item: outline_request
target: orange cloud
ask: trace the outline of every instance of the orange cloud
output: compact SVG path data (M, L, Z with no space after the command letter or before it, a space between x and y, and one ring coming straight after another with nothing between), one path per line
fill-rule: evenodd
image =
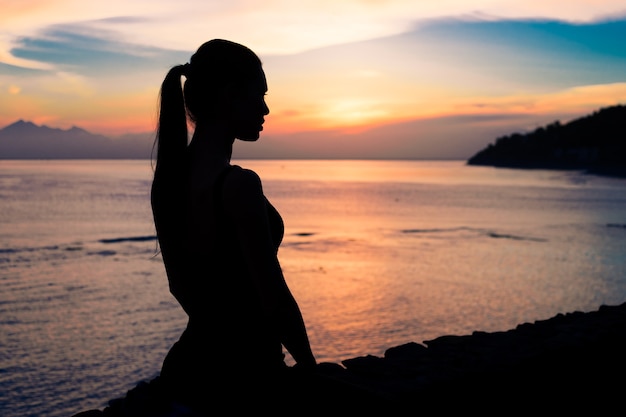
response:
M506 112L510 113L531 114L578 113L584 113L594 109L618 104L626 103L626 83L613 83L609 84L582 86L544 94L514 94L497 97L474 97L457 100L450 106L448 114L458 113L463 114L485 114Z

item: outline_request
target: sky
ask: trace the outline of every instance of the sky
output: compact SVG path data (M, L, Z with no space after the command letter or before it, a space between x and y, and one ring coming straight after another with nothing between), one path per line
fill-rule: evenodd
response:
M232 40L252 48L262 59L269 86L267 100L270 111L260 143L235 145L242 156L263 157L459 159L468 157L501 135L532 130L556 120L565 122L608 106L626 103L626 3L622 0L375 0L226 0L132 0L82 1L67 0L0 0L0 129L20 119L63 129L78 126L91 132L113 136L154 131L160 83L171 66L184 63L203 42L216 37Z

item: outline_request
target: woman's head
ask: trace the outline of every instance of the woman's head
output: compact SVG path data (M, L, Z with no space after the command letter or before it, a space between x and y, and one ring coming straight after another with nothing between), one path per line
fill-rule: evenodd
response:
M175 166L181 161L188 143L187 123L188 119L196 125L218 123L234 138L251 141L258 139L264 120L269 111L264 99L267 86L261 62L257 55L248 48L235 42L219 39L214 39L203 44L192 56L189 63L172 67L167 74L161 86L159 116L156 141L157 151L157 166ZM181 76L185 76L184 88L181 83Z
M203 44L192 56L189 63L184 69L186 79L184 87L184 99L189 117L195 124L215 120L222 120L230 123L241 132L236 133L243 139L256 139L265 115L270 111L263 101L267 86L261 62L257 55L247 47L227 40L215 39ZM249 138L251 129L256 129L256 138Z

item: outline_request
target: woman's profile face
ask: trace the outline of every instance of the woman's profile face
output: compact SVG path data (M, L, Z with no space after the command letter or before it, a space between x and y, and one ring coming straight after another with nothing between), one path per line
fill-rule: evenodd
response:
M263 70L259 66L259 70L255 74L235 96L233 102L233 118L232 118L235 137L241 140L248 141L255 141L259 138L260 133L263 129L264 117L269 113L269 109L265 101L265 96L267 92L267 84L265 75Z

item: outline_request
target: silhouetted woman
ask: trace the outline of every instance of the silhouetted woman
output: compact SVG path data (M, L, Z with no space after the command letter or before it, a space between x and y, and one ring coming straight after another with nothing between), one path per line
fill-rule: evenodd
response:
M212 408L217 404L254 406L254 402L270 402L280 396L287 366L284 361L283 346L296 361L295 369L313 369L316 365L300 310L285 281L277 255L284 229L280 215L264 195L261 180L254 171L230 164L234 140L258 141L268 109L265 100L267 86L261 60L247 47L225 40L216 39L205 43L193 54L189 63L172 67L161 85L156 164L152 188L152 207L158 239L171 291L189 317L187 327L166 356L159 378L179 402L195 406ZM188 142L188 122L193 126L193 138Z

